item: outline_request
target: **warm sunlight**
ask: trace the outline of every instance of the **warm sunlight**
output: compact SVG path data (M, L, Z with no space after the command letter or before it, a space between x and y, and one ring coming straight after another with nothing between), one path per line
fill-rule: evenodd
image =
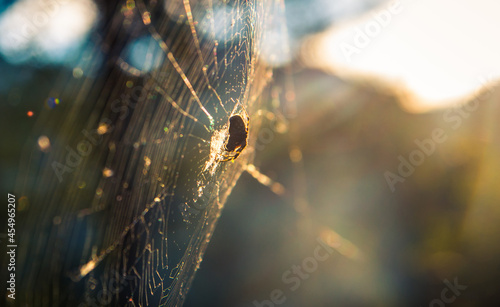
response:
M412 98L406 107L413 111L421 111L444 106L471 95L486 84L495 80L500 76L500 61L496 60L500 52L500 42L491 36L492 30L500 28L500 20L497 15L500 10L500 2L487 0L465 1L439 0L408 1L389 1L375 10L354 21L336 25L323 34L311 39L311 43L304 48L304 61L309 65L334 72L342 76L357 77L380 76L394 84L401 85L405 91L409 91Z

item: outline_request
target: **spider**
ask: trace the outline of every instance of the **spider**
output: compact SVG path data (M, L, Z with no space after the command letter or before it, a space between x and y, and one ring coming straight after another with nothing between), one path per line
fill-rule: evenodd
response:
M247 145L249 123L250 119L248 115L245 110L246 118L246 124L241 114L234 115L229 118L229 135L224 145L225 153L221 155L219 162L233 161L240 155L243 150Z

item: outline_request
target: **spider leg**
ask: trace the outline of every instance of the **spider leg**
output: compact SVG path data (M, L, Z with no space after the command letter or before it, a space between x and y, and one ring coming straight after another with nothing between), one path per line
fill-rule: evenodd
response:
M246 140L235 150L235 154L233 156L233 160L237 158L241 153L246 146L247 144Z
M224 158L218 160L218 162L225 162L229 161L234 160L238 157L246 146L247 144L246 140L233 152L235 154L231 155L231 153L229 153L221 156Z
M218 159L218 162L225 162L230 161L236 159L234 158L238 156L224 155L222 159Z
M246 139L245 139L240 146L240 147L237 148L236 151L238 155L240 154L247 145L247 143Z

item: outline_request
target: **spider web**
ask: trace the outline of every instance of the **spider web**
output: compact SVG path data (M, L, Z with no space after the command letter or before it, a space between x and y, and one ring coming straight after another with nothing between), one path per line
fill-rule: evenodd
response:
M84 73L84 77L75 78L75 70L61 74L59 81L49 94L60 99L61 105L40 115L33 140L29 140L18 182L20 194L29 200L28 209L21 211L18 258L20 305L41 306L69 305L76 306L112 305L147 306L177 306L182 305L211 236L226 199L255 152L253 147L260 124L258 116L253 117L262 106L261 93L273 75L260 54L268 32L283 24L283 2L274 0L254 1L181 0L161 2L130 1L102 5L103 29L94 35L82 54L77 70ZM252 120L248 145L235 162L218 162L226 139L229 116L247 111ZM41 134L50 140L50 147L40 145ZM134 56L143 57L143 66L134 65ZM141 48L128 50L139 40Z

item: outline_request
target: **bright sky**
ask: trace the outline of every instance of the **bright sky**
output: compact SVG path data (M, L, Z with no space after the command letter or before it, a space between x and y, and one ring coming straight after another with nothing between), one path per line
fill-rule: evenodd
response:
M500 1L485 0L402 0L386 2L375 11L368 13L356 20L341 24L337 24L329 31L313 39L306 46L304 54L305 62L310 65L350 77L381 76L391 83L401 85L416 96L410 107L413 111L424 111L432 108L444 106L473 94L479 87L500 77L500 41L497 36L497 32L500 27Z
M64 62L66 56L79 47L96 21L97 17L97 8L93 0L66 0L62 1L54 0L21 0L16 2L0 15L0 54L8 61L12 63L22 63L32 58L36 58L50 62Z

